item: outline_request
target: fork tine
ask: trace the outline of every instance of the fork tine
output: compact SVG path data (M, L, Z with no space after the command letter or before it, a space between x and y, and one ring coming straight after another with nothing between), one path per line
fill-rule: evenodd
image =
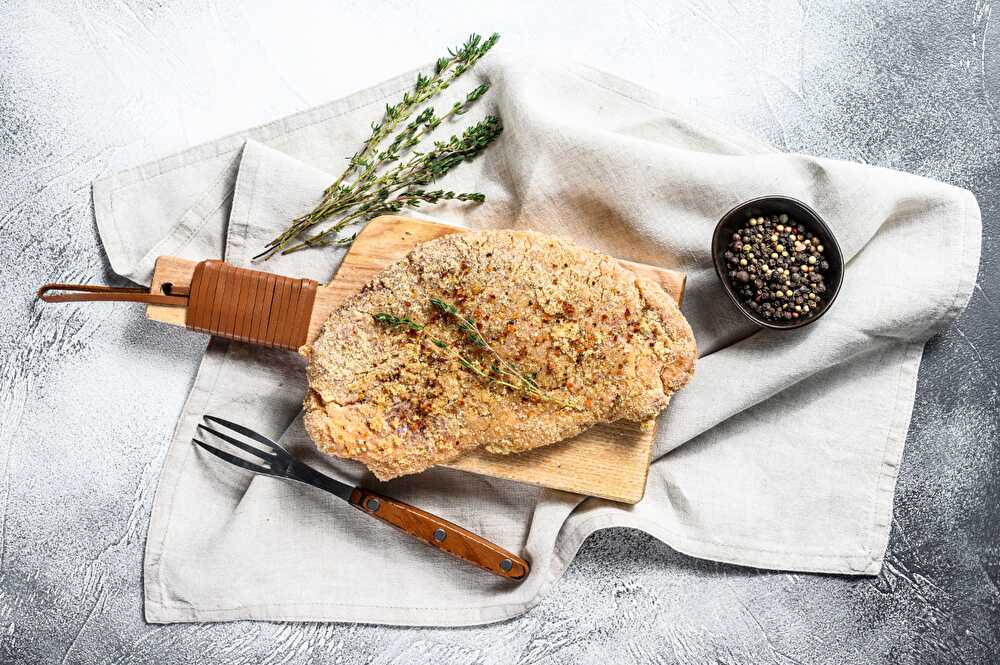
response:
M265 460L270 460L274 459L274 455L270 453L261 450L253 446L215 430L202 424L198 424L197 428L201 430L206 431L228 443L242 450Z
M204 415L203 417L206 421L217 423L253 440L270 447L276 451L286 452L282 447L270 439L250 429L236 423L211 415Z
M216 448L197 439L192 439L192 442L199 446L210 453L231 464L235 465L253 472L269 475L273 475L273 472L268 468L247 461L225 452Z

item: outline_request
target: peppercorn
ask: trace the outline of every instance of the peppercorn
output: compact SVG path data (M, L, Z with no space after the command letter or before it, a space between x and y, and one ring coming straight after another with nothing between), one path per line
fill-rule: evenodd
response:
M826 292L823 275L829 268L822 246L811 231L785 214L749 218L745 226L732 233L730 245L721 253L726 269L724 273L739 299L758 316L766 320L781 321L814 316L823 306L822 294Z

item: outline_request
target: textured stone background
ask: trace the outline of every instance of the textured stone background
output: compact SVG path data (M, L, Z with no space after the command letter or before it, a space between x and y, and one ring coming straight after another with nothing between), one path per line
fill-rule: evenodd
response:
M667 662L824 663L995 662L1000 652L1000 464L998 410L1000 386L1000 167L998 27L987 1L677 2L506 2L467 10L466 3L363 2L321 7L303 3L26 1L0 7L0 641L0 662L156 663L492 663ZM977 195L984 215L983 266L970 307L956 324L928 344L897 494L894 527L887 564L878 580L770 573L687 559L647 536L620 529L595 534L550 597L522 618L495 626L461 630L408 629L336 624L145 625L141 613L140 567L146 523L163 451L201 354L200 337L145 322L140 309L108 305L38 309L31 292L46 280L121 283L108 269L92 219L89 182L100 175L335 98L425 62L472 30L504 33L499 49L535 49L582 61L688 100L708 113L758 133L782 148L903 169L969 188Z

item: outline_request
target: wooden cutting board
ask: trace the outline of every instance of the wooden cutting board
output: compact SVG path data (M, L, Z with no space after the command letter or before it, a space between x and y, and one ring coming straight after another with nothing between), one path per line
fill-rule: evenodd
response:
M570 440L515 455L494 455L481 450L471 452L446 466L475 473L627 503L639 502L644 493L655 430L643 431L636 423L622 422L598 425ZM318 288L310 322L309 341L315 338L322 324L338 306L372 279L381 270L403 257L421 243L453 233L471 232L465 229L397 216L384 216L371 221L360 233L345 256L333 280L327 285ZM160 257L156 263L151 290L157 294L165 282L181 287L189 284L196 262L171 257ZM619 260L624 267L659 284L680 304L684 292L685 275L680 272ZM147 318L180 326L185 326L186 308L148 305Z

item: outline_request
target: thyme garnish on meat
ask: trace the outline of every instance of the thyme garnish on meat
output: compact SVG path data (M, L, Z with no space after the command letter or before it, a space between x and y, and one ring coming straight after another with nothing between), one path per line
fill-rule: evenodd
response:
M457 360L463 368L489 383L508 388L536 401L548 401L565 407L578 408L572 399L564 400L540 388L537 383L534 375L521 372L518 368L503 359L486 340L473 319L465 317L453 304L432 297L431 305L454 321L458 329L472 346L488 353L492 356L492 363L487 367L462 353L447 343L427 333L426 326L417 322L406 316L399 316L387 313L377 313L373 315L375 321L391 328L404 328L417 333L427 340L432 346Z
M500 119L490 115L447 141L434 141L432 149L422 152L415 150L422 140L446 120L466 113L489 89L489 84L478 85L439 117L431 106L414 115L421 105L447 88L486 54L499 39L499 34L495 33L485 40L475 33L460 47L437 61L432 75L419 74L412 90L406 92L397 104L387 105L382 120L372 124L370 135L349 161L347 168L323 193L320 203L311 211L293 220L287 229L267 244L266 249L253 258L266 260L279 253L286 254L314 247L350 245L356 235L337 237L346 227L364 223L378 216L445 200L482 203L486 197L480 193L460 193L442 190L426 191L423 187L440 178L464 161L472 161L503 132ZM310 234L314 227L331 218L335 220L330 228ZM391 141L380 150L383 143L391 137ZM412 156L404 160L406 152L412 152Z

